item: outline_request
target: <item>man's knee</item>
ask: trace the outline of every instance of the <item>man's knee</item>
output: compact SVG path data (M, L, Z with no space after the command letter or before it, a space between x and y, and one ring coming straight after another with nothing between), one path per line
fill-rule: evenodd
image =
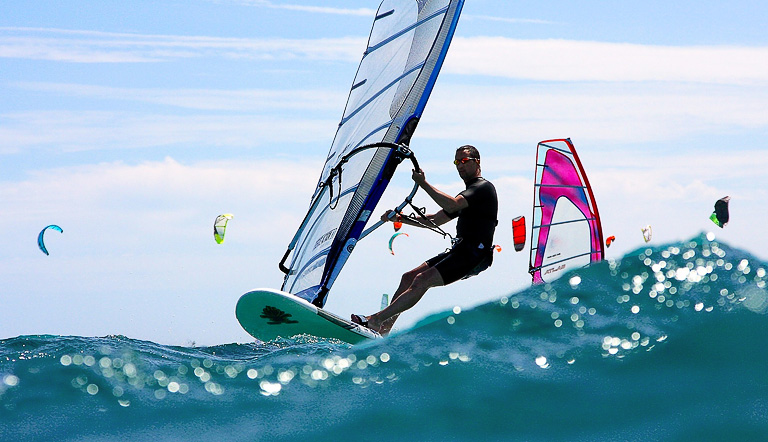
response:
M412 272L413 271L408 271L401 276L401 285L402 285L407 288L409 286L410 286L415 276Z
M442 279L438 271L434 268L430 268L418 273L414 278L412 284L411 282L411 287L426 290L432 287L442 285Z
M421 273L425 270L421 267L417 267L403 274L400 281L408 283L410 285L415 278Z

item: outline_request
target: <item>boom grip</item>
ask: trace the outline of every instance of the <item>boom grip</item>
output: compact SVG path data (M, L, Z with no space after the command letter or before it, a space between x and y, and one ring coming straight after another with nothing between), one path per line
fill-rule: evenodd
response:
M410 158L414 166L416 171L420 171L421 170L419 166L418 162L415 156L414 155L410 155Z

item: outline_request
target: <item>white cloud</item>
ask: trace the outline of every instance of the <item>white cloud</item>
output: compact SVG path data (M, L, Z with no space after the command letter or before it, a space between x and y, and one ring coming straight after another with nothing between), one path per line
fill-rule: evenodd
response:
M558 23L547 20L535 19L513 18L492 16L484 15L479 15L465 14L461 17L462 21L467 20L480 20L493 21L505 23L522 24L530 24L551 25Z
M276 9L281 9L305 12L314 13L361 16L370 17L374 16L377 11L366 8L359 8L355 9L328 7L309 6L292 4L282 4L264 0L241 0L237 3L248 5L261 6Z
M302 90L298 89L284 90L253 89L247 90L183 89L160 89L124 88L78 84L25 82L14 85L24 90L81 98L90 98L102 100L118 100L144 102L200 110L253 111L266 112L285 109L306 111L319 110L337 111L346 98L346 93L327 90Z
M161 162L147 162L136 165L112 163L44 170L32 173L27 180L16 182L0 182L0 208L4 214L3 231L28 231L27 235L50 223L60 223L67 233L80 230L87 233L79 240L83 250L100 250L113 255L112 249L120 247L135 252L151 248L188 250L190 244L207 244L213 220L218 213L229 212L235 213L240 236L247 241L258 241L264 248L266 243L286 245L292 232L287 232L281 237L273 233L298 226L300 214L308 207L309 199L319 177L322 160L319 156L310 160L292 159L288 161L271 156L261 161L238 161L204 162L186 165L169 158ZM109 232L109 237L93 234L99 232ZM24 249L28 241L23 239Z
M445 63L445 71L454 74L487 76L526 80L560 82L681 82L743 85L768 83L768 48L739 46L657 46L626 43L562 40L520 40L501 37L455 37ZM151 62L204 57L257 60L329 60L356 63L365 44L365 38L303 39L237 38L119 33L45 28L0 27L0 58L18 58L90 63Z
M623 143L680 139L685 136L747 131L768 127L768 90L762 87L707 85L677 85L653 83L629 84L541 84L478 86L444 82L438 84L432 95L418 132L418 137L452 140L460 139L502 143L528 143L555 136L567 136L582 140Z
M520 40L501 37L458 37L453 40L445 66L447 72L466 75L479 75L541 81L572 82L586 81L617 82L663 81L726 84L765 84L768 80L768 47L722 46L656 46L625 43L561 40Z
M120 333L137 338L179 343L184 338L210 343L249 340L232 316L238 295L259 285L279 287L283 277L276 266L304 215L321 168L322 158L281 160L272 156L258 161L242 162L229 161L182 164L171 159L134 165L114 163L38 171L21 182L0 182L0 229L3 233L0 254L3 306L0 310L0 337L41 333L100 335ZM234 213L224 244L216 245L211 231L215 216L225 212ZM51 256L44 256L34 242L41 227L53 223L60 225L65 233L49 236L47 243ZM36 315L24 314L30 304L35 306Z
M552 137L567 136L585 142L613 143L664 142L702 135L734 134L733 143L744 143L741 134L768 129L768 89L756 86L648 83L627 84L538 84L479 86L449 83L456 78L447 77L439 83L432 95L417 133L417 140L471 140L476 143L529 143ZM343 101L343 92L335 93L324 90L279 91L257 90L185 90L126 88L34 83L23 88L82 98L114 99L163 104L192 109L235 111L236 115L209 113L189 115L166 114L161 112L65 111L16 112L3 114L4 124L0 129L0 152L11 153L30 147L50 146L69 151L162 146L168 145L254 147L279 143L286 150L296 143L315 143L330 147ZM309 110L318 111L314 118Z
M0 129L0 153L17 153L29 147L54 146L57 151L75 151L154 147L159 146L188 146L193 149L203 146L246 147L269 146L279 142L287 151L293 143L318 142L330 146L337 121L317 119L282 118L260 115L196 115L192 116L100 111L45 111L7 114L3 115L5 123Z
M154 62L201 57L217 57L233 59L264 60L291 60L295 59L349 61L358 60L366 41L362 38L303 39L258 39L197 36L162 35L121 33L43 28L0 27L0 58L14 58L82 63L121 63Z

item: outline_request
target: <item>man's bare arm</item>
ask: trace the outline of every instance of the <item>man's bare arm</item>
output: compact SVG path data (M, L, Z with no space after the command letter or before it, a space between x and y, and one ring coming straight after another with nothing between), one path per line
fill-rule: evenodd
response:
M446 213L454 213L468 207L468 203L462 195L458 195L457 197L453 197L439 190L427 182L423 170L415 171L414 169L412 176L414 180Z

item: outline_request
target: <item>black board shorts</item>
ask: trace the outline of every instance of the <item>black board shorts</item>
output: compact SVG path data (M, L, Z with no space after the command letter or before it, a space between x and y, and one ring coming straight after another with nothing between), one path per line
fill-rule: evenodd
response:
M481 248L456 247L427 260L426 263L429 267L434 267L442 277L444 285L450 284L460 279L468 278L474 276L487 269L492 263L492 249Z

